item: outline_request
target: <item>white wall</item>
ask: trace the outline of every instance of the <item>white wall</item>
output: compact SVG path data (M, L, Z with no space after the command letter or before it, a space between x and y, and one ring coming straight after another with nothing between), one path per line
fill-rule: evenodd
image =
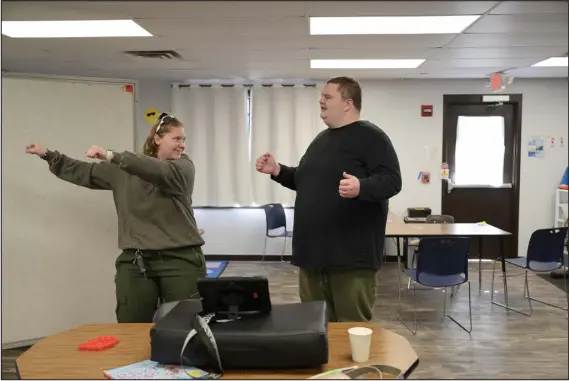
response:
M117 247L117 221L112 192L88 190L58 179L49 171L47 163L38 157L24 154L26 144L37 142L74 158L87 161L83 154L92 144L132 150L134 119L134 97L122 89L123 83L99 83L70 80L14 78L2 76L2 150L3 157L2 178L2 326L2 345L19 343L57 333L83 324L115 322L114 262L120 251Z
M145 110L149 108L155 108L162 112L171 112L171 86L169 82L157 80L140 80L137 85L136 94L137 99L136 108L136 120L135 120L137 128L135 135L135 146L137 150L141 150L149 131L152 126L144 118Z
M402 80L395 81L361 82L364 90L362 117L376 123L389 134L399 155L403 176L403 191L391 201L391 209L396 213L403 214L408 206L430 206L435 214L441 210L441 185L437 179L441 156L443 94L479 94L490 93L485 86L487 80ZM567 148L552 148L546 147L546 157L542 159L527 158L527 140L531 135L555 136L558 143L560 135L567 141L568 116L567 112L568 92L567 79L515 80L506 93L523 93L520 219L519 243L520 255L525 255L528 239L535 229L551 226L554 212L554 192L567 165ZM206 254L258 254L262 253L265 221L263 210L245 209L196 209L196 217L200 226L206 230L206 244L204 248ZM167 108L169 97L169 83L141 82L139 86L139 114L137 130L138 142L142 142L140 136L145 136L149 127L141 118L145 107L160 105ZM420 170L431 171L433 181L429 186L418 183L417 176ZM420 108L422 104L434 105L434 116L430 118L420 118ZM280 254L281 242L274 242L268 246L268 254ZM292 227L293 212L290 210L288 224ZM393 250L393 245L389 242L388 251ZM290 242L285 252L290 254Z

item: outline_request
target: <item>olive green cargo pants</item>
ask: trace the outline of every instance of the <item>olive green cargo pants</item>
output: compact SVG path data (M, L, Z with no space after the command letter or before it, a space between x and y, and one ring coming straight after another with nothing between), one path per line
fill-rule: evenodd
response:
M370 269L336 270L311 270L299 268L299 295L302 302L321 300L326 301L330 322L368 322L372 319L376 288L376 270Z
M201 247L196 246L166 250L150 250L138 251L142 256L146 271L145 275L137 264L135 254L137 250L126 250L121 253L115 262L116 272L115 280L116 290L116 315L118 323L151 323L159 302L167 302L193 298L198 298L197 281L201 278L205 278L207 274L206 263Z

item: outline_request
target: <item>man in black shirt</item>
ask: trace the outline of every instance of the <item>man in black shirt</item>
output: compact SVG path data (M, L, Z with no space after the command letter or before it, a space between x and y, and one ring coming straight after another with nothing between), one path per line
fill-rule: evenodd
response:
M328 306L330 321L370 321L375 300L376 272L380 268L384 244L389 199L401 192L402 182L398 158L389 137L379 128L371 122L360 120L362 93L359 83L352 78L340 77L329 80L323 89L320 100L321 116L328 128L317 135L304 154L297 167L290 167L277 162L270 153L265 153L256 162L257 171L271 175L271 179L296 192L295 213L293 232L292 264L299 267L299 293L302 301L325 300Z

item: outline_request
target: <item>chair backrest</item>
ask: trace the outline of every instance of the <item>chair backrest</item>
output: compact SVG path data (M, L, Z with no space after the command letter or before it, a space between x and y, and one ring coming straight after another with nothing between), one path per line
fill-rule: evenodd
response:
M429 215L426 219L425 223L433 223L437 224L454 223L455 221L453 216L449 215Z
M568 227L557 228L539 229L533 232L529 241L527 255L527 261L530 266L532 261L546 263L563 263L563 256L564 242L568 231Z
M420 273L426 273L436 275L451 275L464 274L466 280L468 280L468 257L470 245L470 239L466 237L430 237L426 238L422 238L419 243L416 269L417 273L417 278L420 279Z
M263 205L263 209L264 209L266 217L266 232L279 228L286 228L286 215L282 204L276 203L269 204Z

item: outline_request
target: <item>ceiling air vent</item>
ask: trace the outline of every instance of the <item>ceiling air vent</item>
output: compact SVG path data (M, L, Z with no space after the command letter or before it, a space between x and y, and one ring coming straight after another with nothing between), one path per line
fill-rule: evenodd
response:
M135 57L144 58L150 58L166 60L181 59L181 56L176 52L172 50L158 50L156 51L125 51L124 53Z

